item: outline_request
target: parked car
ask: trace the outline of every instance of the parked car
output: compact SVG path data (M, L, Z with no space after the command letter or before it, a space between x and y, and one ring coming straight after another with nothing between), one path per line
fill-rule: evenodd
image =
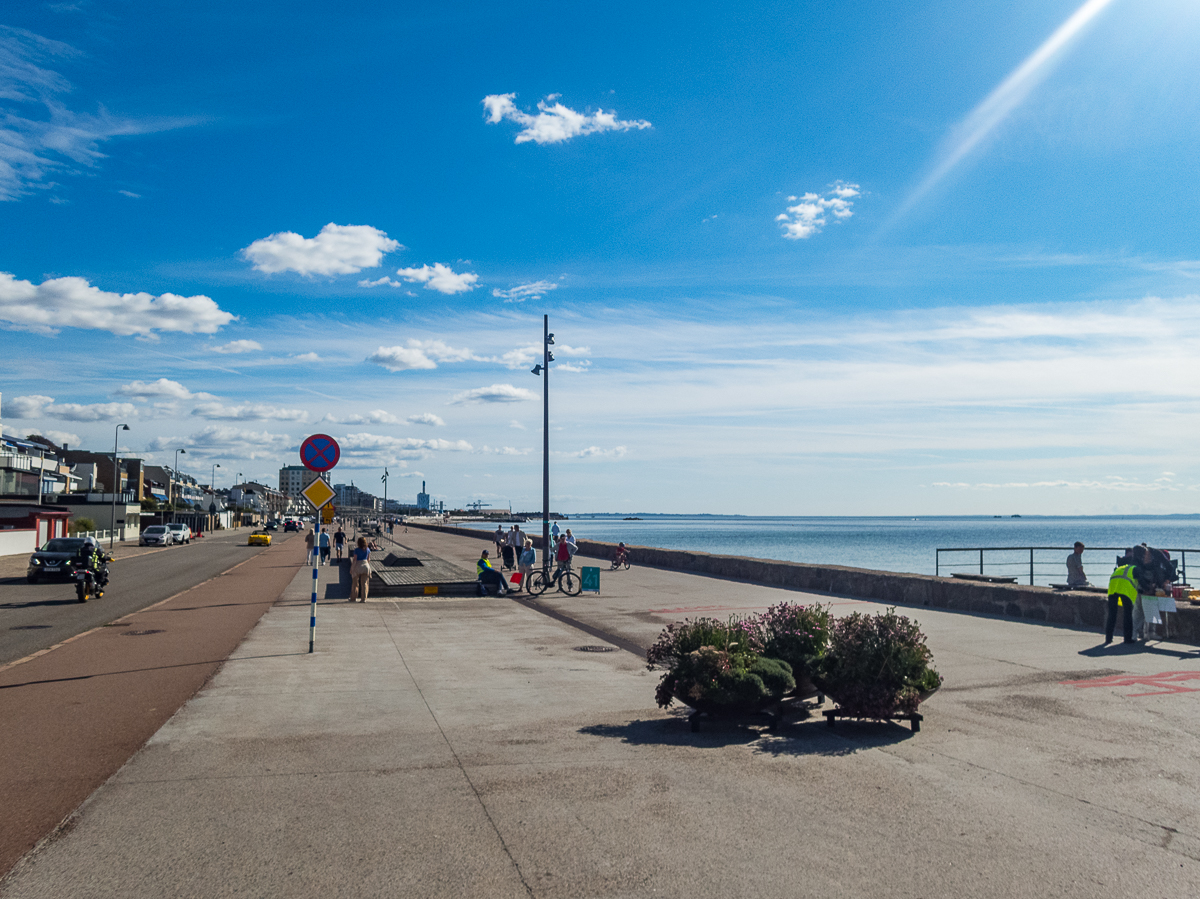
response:
M175 534L165 525L150 525L141 531L139 542L139 546L168 546L173 545L176 541Z
M84 543L84 538L56 538L48 541L30 557L26 578L29 583L36 583L40 577L51 577L70 576L71 572L70 560Z
M175 542L180 543L188 544L192 538L192 532L190 526L184 523L169 523L165 525L175 535Z

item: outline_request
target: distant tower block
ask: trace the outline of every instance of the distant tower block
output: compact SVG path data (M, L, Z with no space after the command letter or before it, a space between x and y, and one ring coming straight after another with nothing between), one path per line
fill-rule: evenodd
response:
M426 483L423 479L422 484L422 490L417 496L417 509L426 511L430 510L430 499L428 494L426 491Z

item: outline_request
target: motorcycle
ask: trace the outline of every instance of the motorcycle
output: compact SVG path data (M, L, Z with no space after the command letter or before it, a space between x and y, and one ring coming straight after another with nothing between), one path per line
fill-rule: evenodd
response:
M104 557L100 570L96 572L86 565L76 565L71 573L75 583L78 602L84 603L91 599L100 599L108 582L108 565L109 557Z

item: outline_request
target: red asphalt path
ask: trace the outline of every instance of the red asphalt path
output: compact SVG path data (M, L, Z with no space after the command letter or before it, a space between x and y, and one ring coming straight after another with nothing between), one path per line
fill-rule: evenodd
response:
M77 636L39 654L0 669L0 878L39 841L56 829L86 798L115 773L215 672L291 582L305 560L304 542L297 540L275 545L209 580L146 609Z

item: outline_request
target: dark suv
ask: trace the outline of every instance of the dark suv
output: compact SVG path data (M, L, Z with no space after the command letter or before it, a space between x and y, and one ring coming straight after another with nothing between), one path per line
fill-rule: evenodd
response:
M56 538L50 540L30 557L26 578L29 583L35 583L40 577L56 577L69 576L71 572L71 560L85 542L84 538Z
M284 532L300 531L302 527L300 522L295 520L287 520L284 525Z

